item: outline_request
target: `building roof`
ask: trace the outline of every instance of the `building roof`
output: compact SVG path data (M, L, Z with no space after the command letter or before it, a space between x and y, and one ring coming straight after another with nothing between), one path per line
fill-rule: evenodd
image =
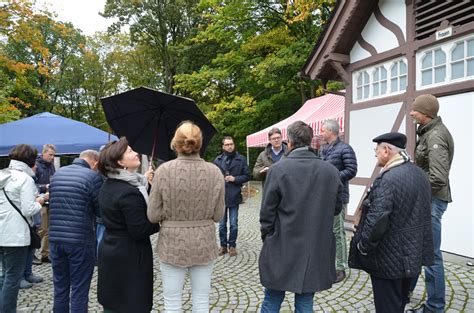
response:
M313 49L302 70L303 74L313 79L344 81L344 77L342 77L341 73L334 68L333 63L348 64L350 60L349 57L350 52L360 35L370 16L378 2L374 0L339 0L336 5L329 21Z

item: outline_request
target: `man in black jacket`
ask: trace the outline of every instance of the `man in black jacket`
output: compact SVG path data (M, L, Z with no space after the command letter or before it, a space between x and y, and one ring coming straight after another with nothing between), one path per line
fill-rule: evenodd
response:
M232 137L226 135L222 142L222 148L224 152L215 158L214 162L221 170L224 176L225 182L225 201L226 211L223 218L220 222L219 227L220 247L219 255L221 256L229 252L230 257L237 255L236 247L236 243L238 231L238 211L239 205L242 201L241 189L243 184L249 180L250 176L246 158L235 151L235 144ZM229 219L230 229L228 237L227 235L227 219Z
M405 150L406 136L400 133L387 133L373 139L377 144L375 151L378 164L382 169L369 190L362 204L362 213L360 221L351 243L349 261L349 267L362 269L371 275L376 312L403 312L406 304L411 278L419 275L422 265L432 264L434 255L433 240L431 228L431 209L430 204L431 190L428 178L422 170L411 162Z
M336 241L336 278L335 283L341 282L346 276L345 269L347 265L347 243L344 225L345 215L349 201L349 181L357 175L357 161L355 153L350 145L340 140L339 135L339 124L335 119L325 120L322 129L322 136L327 143L321 151L321 158L335 166L339 171L339 176L344 188L342 199L343 207L340 214L334 217L333 230Z
M98 194L103 181L102 176L97 172L98 152L91 150L81 152L80 157L75 159L71 165L60 168L52 178L50 186L50 230L49 234L53 272L54 294L53 312L87 312L89 291L95 262L95 236L94 229L95 217L99 215Z
M41 194L47 193L49 190L49 185L51 177L55 174L54 158L56 153L56 147L52 144L44 144L42 151L42 155L37 157L36 164L36 183L38 190ZM40 261L50 263L49 252L49 209L46 204L41 210L41 225L38 232L41 238L41 246L39 251L41 256Z

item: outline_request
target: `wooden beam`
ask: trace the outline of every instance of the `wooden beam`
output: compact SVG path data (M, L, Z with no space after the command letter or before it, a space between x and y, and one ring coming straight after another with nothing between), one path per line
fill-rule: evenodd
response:
M347 72L341 64L341 63L331 60L329 62L339 75L345 84L349 84L351 81L351 77L350 73Z
M345 65L350 63L350 59L349 55L338 53L331 53L328 55L324 57L329 59L330 60L335 61Z

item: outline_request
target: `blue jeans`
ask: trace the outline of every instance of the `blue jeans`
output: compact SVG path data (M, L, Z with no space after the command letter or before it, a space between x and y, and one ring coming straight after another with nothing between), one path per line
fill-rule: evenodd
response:
M57 313L68 312L76 313L77 312L87 312L88 308L89 293L91 282L95 261L95 244L79 246L50 242L50 255L52 263L53 273L54 295L54 301L53 312Z
M261 311L263 313L271 313L275 312L278 313L285 296L285 291L281 291L269 289L265 288L264 296L264 300L262 304ZM314 293L305 293L299 294L295 293L295 313L313 312L313 303Z
M20 283L24 273L27 254L29 247L25 246L26 247L0 247L0 261L2 265L2 269L0 277L0 312L5 313L16 313L17 299Z
M34 250L30 248L28 248L24 272L24 277L25 279L32 274L32 264L33 260Z
M221 247L236 247L236 241L238 233L238 205L233 207L227 207L224 216L219 224L219 234ZM227 238L227 214L229 217L230 231L228 239Z
M435 312L443 312L445 307L445 282L444 267L442 253L440 249L441 243L442 222L441 220L443 215L447 208L448 202L436 198L432 198L431 207L432 226L434 250L434 264L431 266L424 266L425 278L425 284L427 292L427 299L425 305L428 310ZM412 291L416 286L418 276L412 280L411 289Z

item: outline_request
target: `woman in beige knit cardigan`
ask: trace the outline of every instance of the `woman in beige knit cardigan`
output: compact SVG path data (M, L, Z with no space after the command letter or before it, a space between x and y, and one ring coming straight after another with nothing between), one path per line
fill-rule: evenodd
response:
M164 305L165 312L181 312L182 293L186 271L190 271L193 312L209 312L209 295L211 287L211 275L218 251L215 224L223 217L224 209L224 179L220 170L214 164L207 162L200 158L199 153L202 143L202 133L198 126L190 122L184 122L176 131L170 147L177 153L177 159L162 164L157 170L150 194L150 200L147 212L148 219L153 223L161 223L161 228L157 246L163 285Z

